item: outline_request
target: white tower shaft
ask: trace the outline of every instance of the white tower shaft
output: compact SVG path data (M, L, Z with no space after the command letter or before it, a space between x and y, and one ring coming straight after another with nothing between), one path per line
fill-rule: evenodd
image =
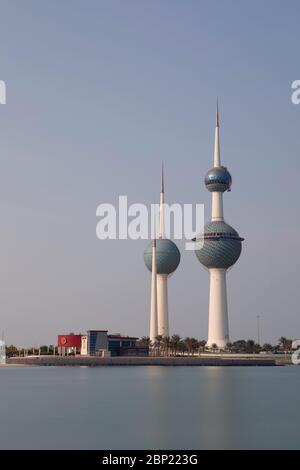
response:
M168 307L168 274L157 274L157 289L158 311L158 335L165 337L169 336L169 330Z
M156 250L156 241L154 238L152 249L152 267L151 290L151 297L150 320L150 340L153 345L156 340L158 333L158 320L157 287L157 273Z
M211 347L214 343L220 348L224 348L229 341L229 332L228 315L227 302L226 279L226 270L217 268L209 268L210 276L209 312L209 318L208 337L207 346Z
M223 208L223 193L221 192L212 192L212 215L211 220L214 221L224 221Z

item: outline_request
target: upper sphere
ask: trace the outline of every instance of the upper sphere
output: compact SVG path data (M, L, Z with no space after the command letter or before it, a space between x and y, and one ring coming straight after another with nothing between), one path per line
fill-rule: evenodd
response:
M220 268L227 269L237 261L240 255L242 246L241 242L243 240L234 229L223 221L215 221L209 223L204 227L204 231L197 236L197 241L199 241L199 245L196 249L195 252L198 259L206 268Z
M156 250L157 272L159 274L170 274L175 271L178 266L180 262L180 253L178 248L175 243L168 239L156 239ZM144 261L148 269L152 272L152 243L151 241L144 253Z
M214 167L207 172L205 179L205 184L207 189L212 192L223 192L230 189L232 183L232 179L230 174L226 167Z

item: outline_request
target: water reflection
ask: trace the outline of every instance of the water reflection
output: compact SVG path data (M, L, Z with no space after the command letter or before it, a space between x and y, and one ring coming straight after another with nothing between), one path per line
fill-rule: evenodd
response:
M300 386L300 368L294 367L148 367L53 368L0 368L0 414L3 425L0 429L0 448L5 449L51 449L55 448L84 449L169 449L186 449L299 448L298 435L300 420L300 412L298 391ZM28 428L39 429L39 433L28 433Z
M239 410L239 404L236 398L235 383L225 369L220 367L190 368L183 368L178 375L178 368L148 367L145 371L148 380L147 395L147 400L151 415L148 425L154 429L160 442L167 442L171 446L174 441L179 442L181 448L225 448L229 445L228 436L234 435L234 426Z

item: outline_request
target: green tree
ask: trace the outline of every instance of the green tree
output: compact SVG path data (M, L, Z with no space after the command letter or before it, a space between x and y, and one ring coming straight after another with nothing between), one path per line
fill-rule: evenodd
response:
M168 336L166 336L162 338L162 343L163 353L166 357L167 356L170 354L170 337Z
M150 338L147 336L143 336L138 342L138 346L143 347L149 347L150 345Z
M194 353L197 352L198 352L199 348L199 342L196 338L192 337L191 340L191 345L192 355L196 354Z
M287 337L281 336L283 337L280 337L278 342L279 342L280 349L284 351L284 352L291 351L292 347L292 340L285 338Z
M186 337L183 341L185 345L185 347L188 353L188 355L191 355L193 346L192 338L188 337Z
M171 338L171 343L173 347L174 354L176 357L178 346L181 340L181 338L178 334L174 334Z
M262 348L262 350L268 352L272 352L273 350L273 346L271 344L267 343L265 343Z
M16 346L12 345L8 346L6 346L6 353L7 357L12 357L17 356L19 355L18 348Z
M155 339L156 340L155 342L155 346L157 349L158 355L160 355L162 342L163 338L163 336L161 335L157 335Z

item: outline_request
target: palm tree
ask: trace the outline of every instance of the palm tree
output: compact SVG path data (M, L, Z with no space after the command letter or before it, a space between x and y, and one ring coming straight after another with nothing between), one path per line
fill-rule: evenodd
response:
M199 342L196 338L192 337L191 340L191 344L192 354L194 357L195 350L196 352L199 348Z
M237 353L245 353L247 348L247 344L245 340L236 340L232 345L232 350Z
M155 339L156 340L155 345L157 347L158 351L158 355L160 355L161 345L163 338L163 336L161 335L157 335Z
M287 338L283 336L279 338L278 342L281 349L284 350L286 349L286 346Z
M267 343L265 343L262 348L263 351L269 352L273 351L273 346L271 344Z
M18 350L16 346L12 345L8 346L6 346L6 355L9 357L13 357L18 355Z
M289 340L288 338L286 346L288 351L291 351L292 350L292 346L293 342L290 338Z
M184 340L180 340L182 341L179 341L177 348L179 352L183 355L184 355L187 350L187 346Z
M254 340L248 340L246 344L246 352L251 354L255 352L255 344Z
M138 345L141 347L149 347L150 345L150 340L149 336L144 336L138 341Z
M281 349L286 352L286 351L290 351L292 347L292 340L288 339L287 338L282 336L282 337L279 338L279 344Z
M188 352L188 355L190 355L192 351L193 345L193 343L192 338L188 337L187 337L183 340L185 345L185 346Z
M216 343L213 343L211 346L211 350L215 352L217 349L218 351L218 347Z
M200 340L198 343L199 353L202 352L204 352L206 344L206 341L204 340Z
M162 342L164 355L169 355L170 345L170 337L168 336L166 336L162 338Z
M172 336L171 341L174 348L174 354L176 357L176 351L177 353L178 346L181 340L181 337L178 335L176 334Z

